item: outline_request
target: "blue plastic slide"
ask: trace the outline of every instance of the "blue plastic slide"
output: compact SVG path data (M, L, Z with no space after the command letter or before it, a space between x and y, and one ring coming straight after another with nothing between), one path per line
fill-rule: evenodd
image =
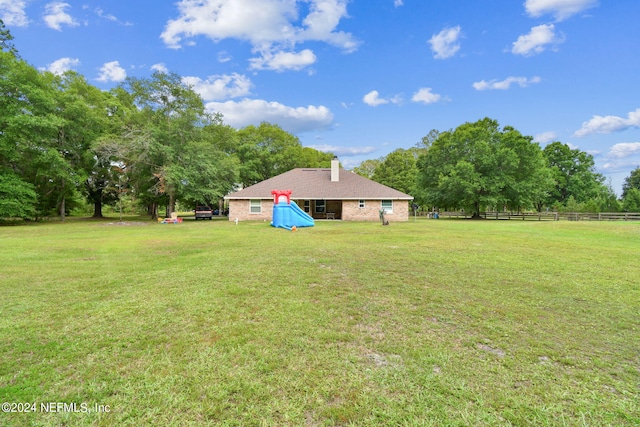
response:
M295 226L296 228L301 227L307 227L314 226L314 221L312 217L305 212L294 202L289 204L285 202L281 202L274 205L271 225L275 227L284 228L290 230Z

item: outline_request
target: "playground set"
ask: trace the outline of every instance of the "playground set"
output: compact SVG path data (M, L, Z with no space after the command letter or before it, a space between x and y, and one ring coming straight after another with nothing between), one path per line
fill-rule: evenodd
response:
M314 226L314 219L300 208L295 202L291 204L291 196L292 190L273 190L271 193L274 198L273 212L271 225L274 227L287 229L293 231L300 227L309 227Z

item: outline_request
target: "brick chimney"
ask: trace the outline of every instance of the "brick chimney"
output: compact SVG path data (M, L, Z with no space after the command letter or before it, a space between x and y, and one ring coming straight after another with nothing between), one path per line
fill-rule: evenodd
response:
M331 161L331 182L338 182L339 180L339 161L336 155Z

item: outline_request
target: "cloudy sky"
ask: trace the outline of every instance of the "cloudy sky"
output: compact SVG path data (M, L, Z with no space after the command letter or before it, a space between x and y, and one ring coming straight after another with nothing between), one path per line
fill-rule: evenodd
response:
M411 148L432 129L443 131L486 117L495 119L503 126L510 125L544 145L557 140L594 155L598 167L619 194L623 180L640 162L640 5L638 0L183 0L177 2L150 0L90 0L80 1L0 0L0 16L15 37L14 42L22 57L36 67L58 73L72 68L98 87L108 90L129 76L148 77L155 70L177 72L200 93L211 111L223 112L226 123L238 128L268 120L297 135L304 145L337 153L345 167L357 166L362 160L382 157L397 148Z

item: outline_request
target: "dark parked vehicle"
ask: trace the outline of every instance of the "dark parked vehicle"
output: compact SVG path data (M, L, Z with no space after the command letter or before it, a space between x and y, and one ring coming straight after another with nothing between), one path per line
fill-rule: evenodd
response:
M211 207L207 206L197 206L194 212L195 212L195 218L196 220L201 219L207 219L212 220L213 216L213 211Z

